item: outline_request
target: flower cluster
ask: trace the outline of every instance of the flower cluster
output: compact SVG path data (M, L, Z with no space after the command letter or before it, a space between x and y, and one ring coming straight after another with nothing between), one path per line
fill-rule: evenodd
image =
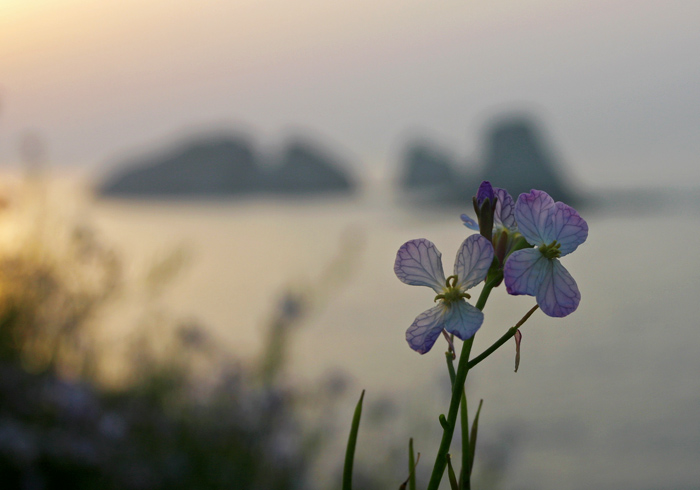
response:
M440 253L432 242L425 239L412 240L404 244L397 253L394 270L398 278L406 284L431 287L437 294L433 300L439 304L420 314L406 332L406 338L411 348L422 354L430 350L441 333L445 331L463 340L471 338L483 323L483 312L465 301L471 297L466 291L486 280L491 286L498 286L502 279L509 295L533 295L544 313L553 317L564 317L577 309L581 296L575 281L558 259L570 253L587 239L588 225L573 208L563 203L554 201L546 192L537 190L521 194L515 202L505 189L497 188L485 181L480 186L473 202L477 220L461 215L464 225L480 234L468 236L458 251L453 275L445 279Z

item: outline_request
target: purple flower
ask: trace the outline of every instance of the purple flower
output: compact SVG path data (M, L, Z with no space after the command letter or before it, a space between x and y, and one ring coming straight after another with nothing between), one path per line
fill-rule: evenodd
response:
M494 233L500 229L505 229L509 231L517 231L517 226L514 214L514 202L512 198L505 189L494 187L486 180L480 186L475 198L475 207L480 211L486 199L489 199L490 203L495 202L493 213L493 229ZM479 224L467 215L462 213L461 218L466 227L475 231L480 231Z
M588 225L572 207L560 202L556 202L545 192L536 190L520 195L515 206L515 216L520 232L534 248L522 249L511 254L504 267L504 279L508 293L514 295L528 295L535 296L538 304L545 314L555 317L563 317L576 310L580 301L580 293L574 280L558 259L574 251L588 237Z
M466 291L483 281L493 260L493 248L489 241L480 235L472 235L465 240L458 251L454 267L454 274L445 279L440 253L432 242L425 239L412 240L401 246L397 253L394 269L398 279L407 284L431 287L438 294L434 297L438 304L420 314L406 332L406 339L412 349L422 354L430 350L443 329L463 340L471 338L483 323L483 313L465 300L471 297Z
M477 208L481 208L485 201L489 199L491 204L495 202L494 188L492 186L489 181L483 181L480 186L477 192L476 199Z
M515 217L515 202L508 192L504 189L491 186L488 181L484 181L480 186L475 199L475 209L481 209L479 201L484 202L487 197L491 202L495 201L492 217L492 229L481 233L489 239L489 231L496 256L502 265L510 253L527 245L523 241L519 233ZM465 214L461 214L461 218L465 227L480 232L480 223L483 227L482 218L478 223Z

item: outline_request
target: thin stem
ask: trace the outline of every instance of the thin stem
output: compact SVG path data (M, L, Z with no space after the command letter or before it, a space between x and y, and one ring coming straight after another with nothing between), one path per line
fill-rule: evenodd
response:
M465 390L463 390L460 406L460 418L462 441L462 464L459 489L464 490L470 490L471 462L474 458L471 454L471 450L469 428L468 408Z
M439 485L447 464L447 456L454 432L454 430L466 379L469 370L468 361L474 338L474 337L464 341L460 356L453 386L446 427L443 428L443 434L431 476L428 486L428 490L438 490ZM485 284L477 301L476 308L483 310L489 295L491 291L500 280L499 276L494 278Z
M471 369L489 356L508 340L514 336L517 331L530 317L538 308L537 304L528 311L516 325L508 329L506 333L493 344L478 356L471 360L467 365L467 369Z
M491 291L502 279L502 274L498 274L485 284L482 290L475 306L478 309L483 311Z
M455 376L456 376L454 367L452 354L449 351L445 353L448 370L448 371L450 378L451 386L455 385L454 384Z
M469 455L470 445L468 422L468 413L466 396L464 391L463 391L460 404L460 419L462 434L462 469L460 474L459 487L463 489L469 489L469 478L465 480L463 475L466 462L470 461ZM454 383L456 374L453 363L453 352L452 355L449 351L445 353L452 389L454 389ZM462 486L466 484L468 486Z
M448 352L451 356L451 358L453 361L456 357L454 348L454 344L453 340L454 336L453 334L448 334L443 328L442 332L448 344Z

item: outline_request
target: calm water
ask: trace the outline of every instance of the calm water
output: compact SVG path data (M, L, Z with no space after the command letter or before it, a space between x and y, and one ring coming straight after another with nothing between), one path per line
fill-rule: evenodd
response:
M577 280L583 297L579 311L565 319L550 319L538 311L524 327L520 372L513 373L514 347L510 342L471 373L468 386L471 406L483 397L478 462L505 462L503 489L700 489L700 339L697 292L700 288L700 256L691 248L700 241L699 214L668 207L666 215L584 215L590 226L589 240L563 262ZM350 405L361 388L368 388L368 401L392 394L397 421L385 425L379 438L403 441L414 435L417 449L425 454L421 469L428 472L439 433L437 416L448 404L442 341L425 357L410 351L404 340L404 332L415 316L432 305L432 291L399 283L392 272L396 249L408 239L424 237L433 241L443 253L446 272L451 270L455 252L469 231L460 224L459 211L418 212L395 205L380 193L355 200L181 204L97 202L91 215L105 235L131 259L129 271L136 277L148 263L180 246L190 251L191 260L162 299L173 314L201 319L221 343L243 358L252 358L261 347L266 319L285 287L315 289L338 253L345 259L318 294L319 306L309 323L295 333L289 377L300 383L311 383L325 373L340 369L352 379ZM486 322L477 336L474 352L480 352L520 318L534 303L532 298L508 297L502 287L494 292L486 308ZM374 435L362 433L358 452L377 452L377 446L363 447Z

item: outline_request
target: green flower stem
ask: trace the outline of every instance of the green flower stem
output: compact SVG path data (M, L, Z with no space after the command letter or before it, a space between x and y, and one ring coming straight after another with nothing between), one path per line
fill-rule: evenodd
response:
M461 490L470 490L471 463L474 457L471 454L471 449L469 429L469 421L467 400L465 392L463 389L460 406L460 418L462 441L462 465L459 486Z
M508 340L514 336L517 331L530 317L538 308L538 305L536 305L530 309L516 325L512 327L500 338L493 344L478 356L467 363L467 370L471 369L489 356Z
M445 353L448 370L448 371L450 378L451 385L455 384L454 383L455 377L456 375L453 362L452 354L448 351Z
M455 425L468 372L469 357L474 337L464 341L460 355L458 366L453 387L449 410L447 419L447 423L443 429L443 434L431 476L428 486L428 490L438 490L443 475L447 464L447 457L454 432ZM497 276L493 278L485 284L478 299L476 306L479 310L483 310L489 295L494 286L500 282L501 278Z
M466 395L464 391L463 391L460 403L460 418L462 437L462 467L460 477L460 488L463 490L469 490L470 486L470 482L469 478L464 478L465 468L467 468L467 464L470 460L470 443L468 419L468 411ZM456 374L453 363L453 359L451 354L449 351L445 353L451 384L454 390L454 383ZM467 475L469 475L470 471L467 471Z
M495 287L500 283L503 278L502 272L496 274L489 279L487 275L487 280L482 290L475 306L478 309L482 311L487 301L491 291Z

